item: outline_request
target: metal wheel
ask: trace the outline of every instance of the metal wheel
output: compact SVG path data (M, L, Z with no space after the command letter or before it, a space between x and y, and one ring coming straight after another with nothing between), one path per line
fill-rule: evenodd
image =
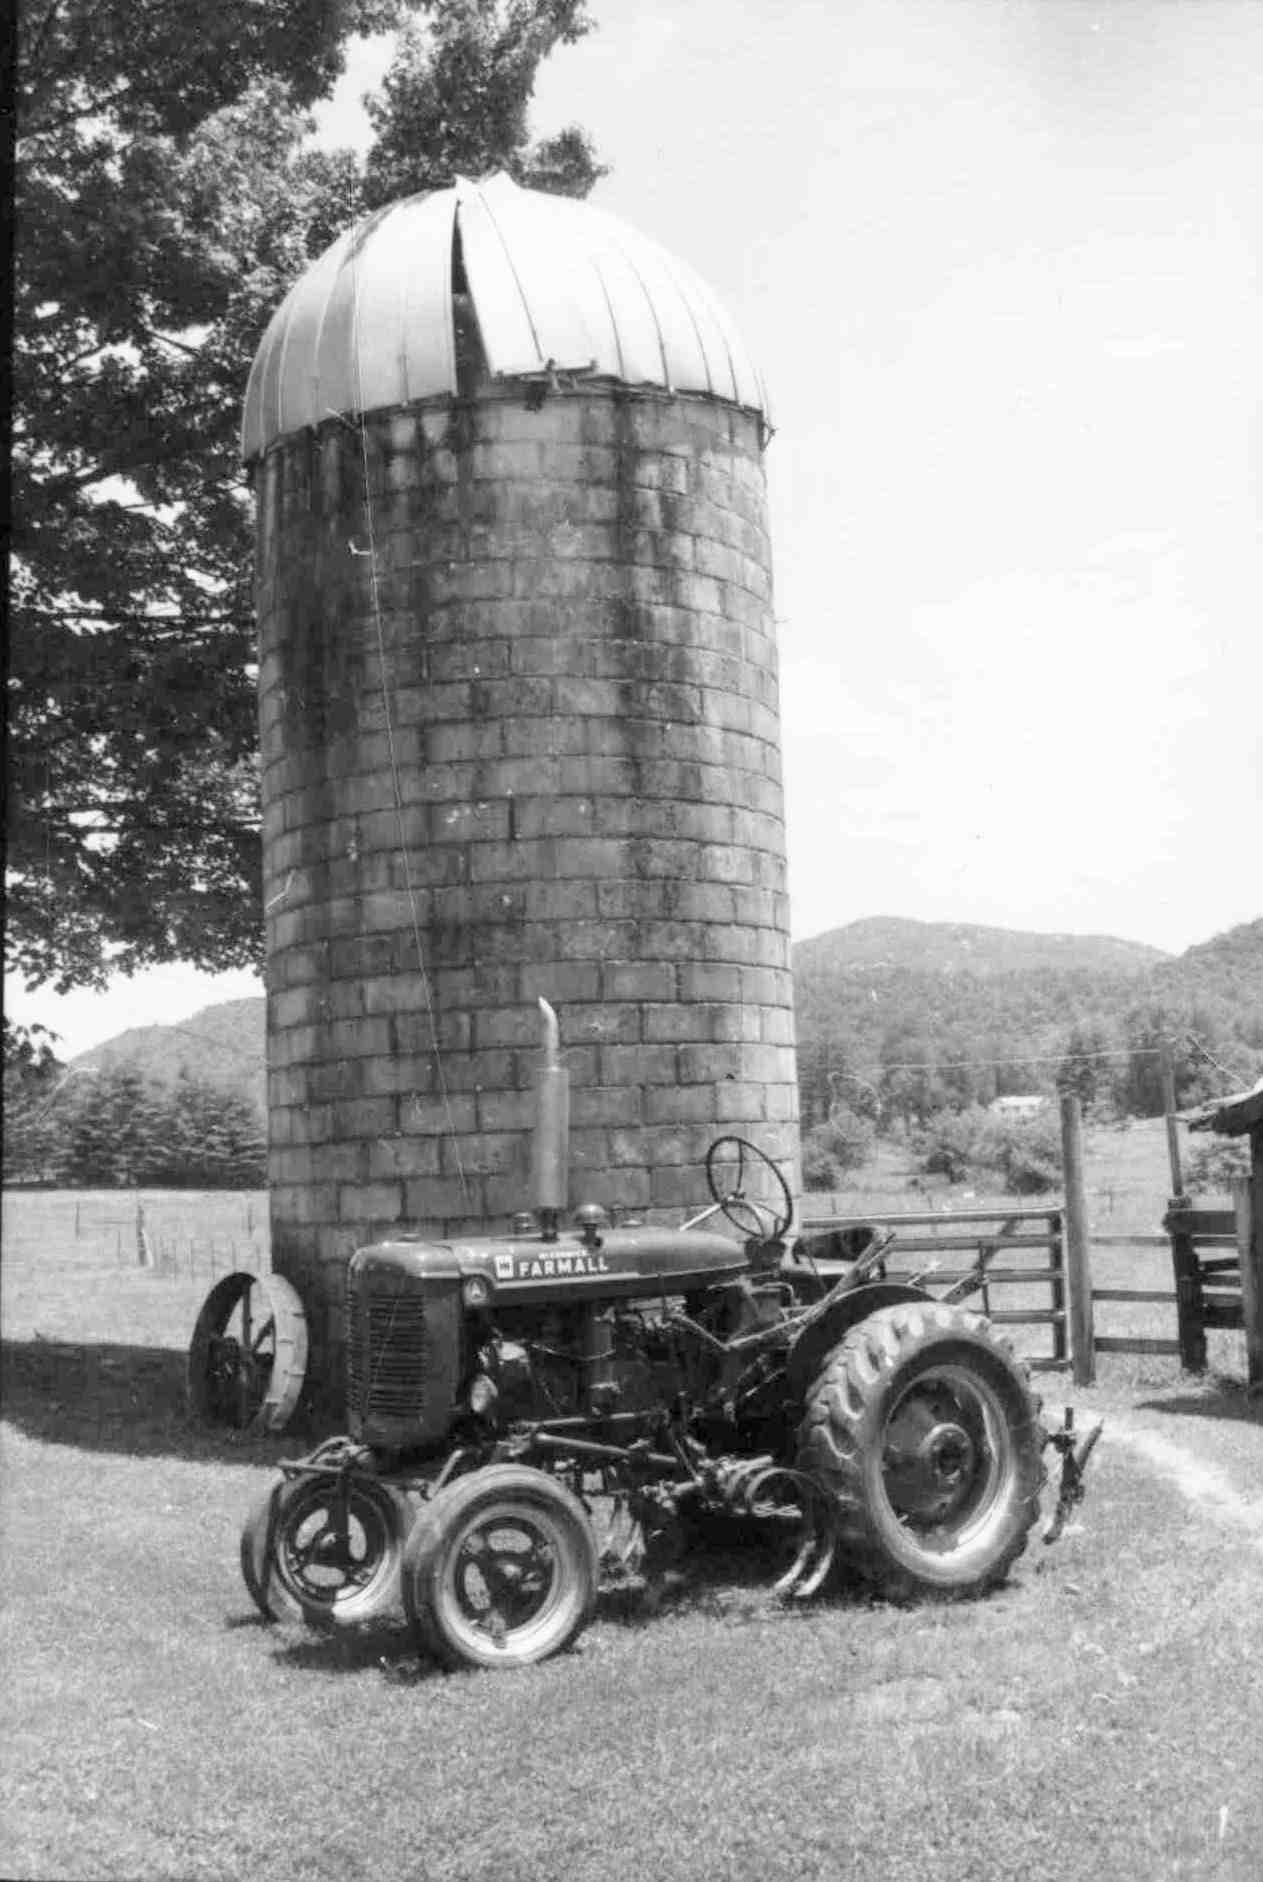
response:
M193 1415L209 1423L240 1430L277 1431L283 1429L298 1403L307 1364L307 1331L301 1300L291 1285L278 1275L258 1276L243 1270L224 1277L212 1288L199 1313L190 1345L187 1370L188 1399Z
M937 1304L908 1303L881 1309L853 1328L829 1357L810 1393L800 1436L799 1463L831 1496L842 1554L888 1593L955 1595L978 1591L1001 1581L1024 1548L1037 1514L1043 1477L1038 1409L1024 1368L1009 1346L982 1317Z
M362 1473L291 1478L270 1489L251 1510L241 1536L241 1565L247 1588L264 1618L336 1627L369 1621L398 1610L404 1537L409 1515L403 1497L384 1482Z
M900 1396L888 1416L884 1441L883 1471L886 1495L899 1523L920 1533L925 1547L945 1553L961 1546L1011 1492L1018 1468L1014 1449L1006 1440L1007 1412L996 1390L978 1373L957 1365L930 1365Z
M404 1605L422 1644L446 1663L504 1670L546 1659L571 1644L591 1616L598 1588L598 1552L593 1530L584 1507L557 1480L540 1471L511 1463L477 1470L447 1486L423 1508L406 1543L403 1580Z
M715 1139L707 1153L705 1163L706 1178L712 1199L727 1218L744 1235L773 1241L783 1237L793 1218L793 1199L787 1183L777 1164L759 1147L739 1136L730 1135ZM767 1183L763 1172L770 1173L777 1202L775 1206L746 1194L747 1183L752 1175Z

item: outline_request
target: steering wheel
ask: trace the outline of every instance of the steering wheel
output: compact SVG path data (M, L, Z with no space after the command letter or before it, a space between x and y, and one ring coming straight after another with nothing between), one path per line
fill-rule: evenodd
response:
M707 1153L705 1163L706 1180L714 1202L731 1223L744 1235L754 1235L762 1239L781 1239L793 1219L793 1200L788 1184L776 1163L756 1145L739 1136L729 1135L714 1140ZM745 1194L747 1159L754 1168L763 1165L770 1172L779 1191L783 1208L779 1209Z

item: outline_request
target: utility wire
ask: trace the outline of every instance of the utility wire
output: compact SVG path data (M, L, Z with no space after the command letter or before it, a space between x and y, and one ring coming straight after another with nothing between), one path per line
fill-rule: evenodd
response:
M1163 1047L1137 1048L1079 1053L1064 1052L1050 1055L1013 1053L993 1058L974 1058L946 1061L879 1062L879 1072L906 1070L938 1071L968 1070L992 1067L1074 1063L1096 1060L1160 1057ZM839 1071L833 1076L854 1076Z
M1252 1075L1248 1072L1234 1072L1220 1063L1191 1031L1185 1035L1188 1042L1209 1064L1234 1085L1240 1085Z

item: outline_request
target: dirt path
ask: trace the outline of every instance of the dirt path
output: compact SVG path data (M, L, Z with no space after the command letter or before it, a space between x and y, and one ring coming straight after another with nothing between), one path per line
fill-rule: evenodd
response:
M1233 1470L1209 1455L1203 1420L1181 1419L1179 1436L1170 1435L1134 1414L1113 1413L1107 1420L1106 1435L1113 1444L1120 1444L1172 1483L1186 1500L1198 1507L1215 1524L1238 1535L1263 1553L1263 1429L1255 1429L1258 1467L1252 1485L1242 1481L1240 1466Z
M1080 1402L1079 1423L1085 1424L1088 1416L1104 1418L1103 1447L1124 1451L1175 1488L1183 1498L1214 1525L1263 1553L1263 1403L1235 1398L1220 1408L1213 1395L1192 1390L1155 1394L1146 1400L1120 1403L1113 1395L1089 1393Z

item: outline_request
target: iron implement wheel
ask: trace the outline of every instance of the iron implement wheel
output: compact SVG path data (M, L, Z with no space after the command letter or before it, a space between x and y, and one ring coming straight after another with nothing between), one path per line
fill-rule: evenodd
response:
M983 1317L934 1303L903 1303L878 1310L852 1328L830 1355L808 1394L797 1462L831 1497L840 1554L887 1595L957 1597L980 1592L1002 1581L1024 1548L1038 1515L1043 1476L1040 1413L1023 1363Z
M592 1616L598 1585L598 1549L591 1521L579 1500L554 1478L527 1465L505 1464L478 1469L448 1485L422 1507L405 1545L403 1581L404 1607L422 1646L448 1665L510 1670L540 1661L569 1647Z
M272 1487L253 1505L242 1531L240 1553L243 1578L255 1604L267 1620L303 1622L320 1627L350 1625L377 1619L399 1611L401 1566L409 1512L403 1496L384 1481L358 1471L342 1476L331 1472L285 1479Z
M279 1275L258 1276L245 1270L227 1275L213 1286L198 1315L190 1345L187 1367L188 1401L193 1414L204 1421L244 1431L273 1432L282 1430L297 1406L307 1362L307 1332L302 1303L294 1288Z

